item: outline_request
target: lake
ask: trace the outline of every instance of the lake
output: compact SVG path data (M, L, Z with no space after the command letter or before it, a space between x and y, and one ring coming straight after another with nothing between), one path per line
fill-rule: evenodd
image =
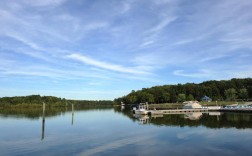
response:
M230 113L210 112L212 113L200 113L180 114L157 116L133 116L131 112L127 110L121 110L121 108L87 108L77 109L73 112L68 109L46 109L44 123L41 109L8 109L0 109L0 155L6 156L27 155L25 156L48 155L77 155L81 156L96 155L130 155L134 156L143 155L240 155L252 155L252 150L251 146L252 140L252 114Z

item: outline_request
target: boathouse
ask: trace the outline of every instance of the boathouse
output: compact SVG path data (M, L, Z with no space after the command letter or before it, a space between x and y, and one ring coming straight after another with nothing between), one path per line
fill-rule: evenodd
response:
M209 97L207 96L205 96L201 98L201 101L210 102L213 100Z

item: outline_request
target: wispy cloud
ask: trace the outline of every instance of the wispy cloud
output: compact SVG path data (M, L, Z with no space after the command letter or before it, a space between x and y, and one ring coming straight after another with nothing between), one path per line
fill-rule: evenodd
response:
M96 60L83 55L77 54L71 54L66 57L69 58L70 58L74 60L80 61L88 65L90 65L104 69L110 70L113 71L125 73L140 74L150 74L146 71L137 70L137 68L135 67L131 67L131 68L109 63Z
M143 41L139 46L140 47L145 47L155 43L156 42L157 42L159 36L162 30L164 30L166 27L177 19L177 17L173 16L166 16L161 19L159 23L151 27L151 28L144 32L144 36Z
M154 43L155 42L154 39L145 39L145 41L138 46L143 47L145 47Z
M131 3L128 2L124 2L122 5L121 13L123 14L128 12L129 10L130 12L131 7Z
M42 51L45 50L43 47L39 46L35 43L32 41L30 41L24 38L20 35L16 34L17 33L11 32L10 31L6 34L5 35L7 36L18 41L19 41L25 45L28 46L33 49L36 50Z
M184 77L198 79L205 79L209 80L210 79L219 80L235 78L243 78L252 77L252 66L239 66L230 68L229 66L225 65L216 65L212 67L203 66L206 68L202 69L199 69L199 70L195 72L195 70L193 71L189 70L191 69L185 70L177 70L173 71L173 73L174 75Z
M82 28L84 28L84 30L88 31L97 29L106 27L108 24L105 22L93 22L91 23L90 23L86 25Z
M170 16L166 17L163 19L156 25L147 31L147 33L151 33L160 32L162 30L171 23L175 21L177 18L178 17L172 17L174 16L170 17L168 17Z
M199 60L198 58L199 63L210 61L212 61L218 59L224 58L230 56L227 54L219 53L221 54L217 54L213 56L204 55L206 56L204 57L203 55Z
M49 65L35 65L28 62L8 61L3 61L4 65L0 69L0 75L11 76L18 76L37 77L41 77L53 79L62 80L80 79L91 78L101 79L106 80L111 79L111 78L101 73L95 72L91 70L86 70L80 69L73 67L69 67L69 64L64 67L59 67L55 66L53 67Z
M207 70L202 70L196 73L190 72L192 73L185 73L185 71L183 70L177 70L173 72L174 75L179 76L187 77L200 78L205 78L203 77L207 78L212 77L212 72L211 72Z
M27 5L40 7L51 6L57 6L61 4L67 0L42 0L44 1L38 0L20 0L19 3L22 3Z
M154 3L158 5L165 5L165 4L174 2L174 0L153 0ZM175 1L176 1L177 0L175 0Z
M192 38L184 39L183 39L172 44L178 46L191 43L197 41L199 41L203 39L209 35L211 33L207 33L196 37L192 36L190 37Z

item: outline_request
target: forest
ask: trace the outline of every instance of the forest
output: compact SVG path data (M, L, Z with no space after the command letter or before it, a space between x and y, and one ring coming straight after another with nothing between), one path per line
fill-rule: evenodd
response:
M215 81L217 80L206 81L198 84L194 83L179 84L175 85L170 85L156 86L149 88L143 88L137 91L133 90L129 94L114 100L115 103L119 104L123 102L127 104L134 104L143 102L147 102L156 104L163 103L176 103L186 101L194 100L201 101L204 96L210 97L214 101L246 101L252 99L252 78L236 79L235 78L230 80L225 80Z
M4 97L0 98L0 107L31 107L29 106L36 107L41 107L43 103L50 107L62 107L71 106L71 104L73 104L78 107L78 106L89 105L94 105L92 106L99 105L112 105L113 103L113 101L105 100L92 100L94 101L88 100L68 100L64 98L62 98L51 96L50 96L31 95L27 96L22 96L8 97Z

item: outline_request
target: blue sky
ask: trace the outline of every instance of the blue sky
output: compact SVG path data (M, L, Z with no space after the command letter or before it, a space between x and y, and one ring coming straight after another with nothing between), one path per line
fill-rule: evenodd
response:
M252 0L246 0L73 0L0 0L0 96L15 96L35 94L50 95L72 99L113 99L125 95L131 91L158 85L184 83L191 82L198 83L208 80L220 80L234 78L243 78L252 77Z

